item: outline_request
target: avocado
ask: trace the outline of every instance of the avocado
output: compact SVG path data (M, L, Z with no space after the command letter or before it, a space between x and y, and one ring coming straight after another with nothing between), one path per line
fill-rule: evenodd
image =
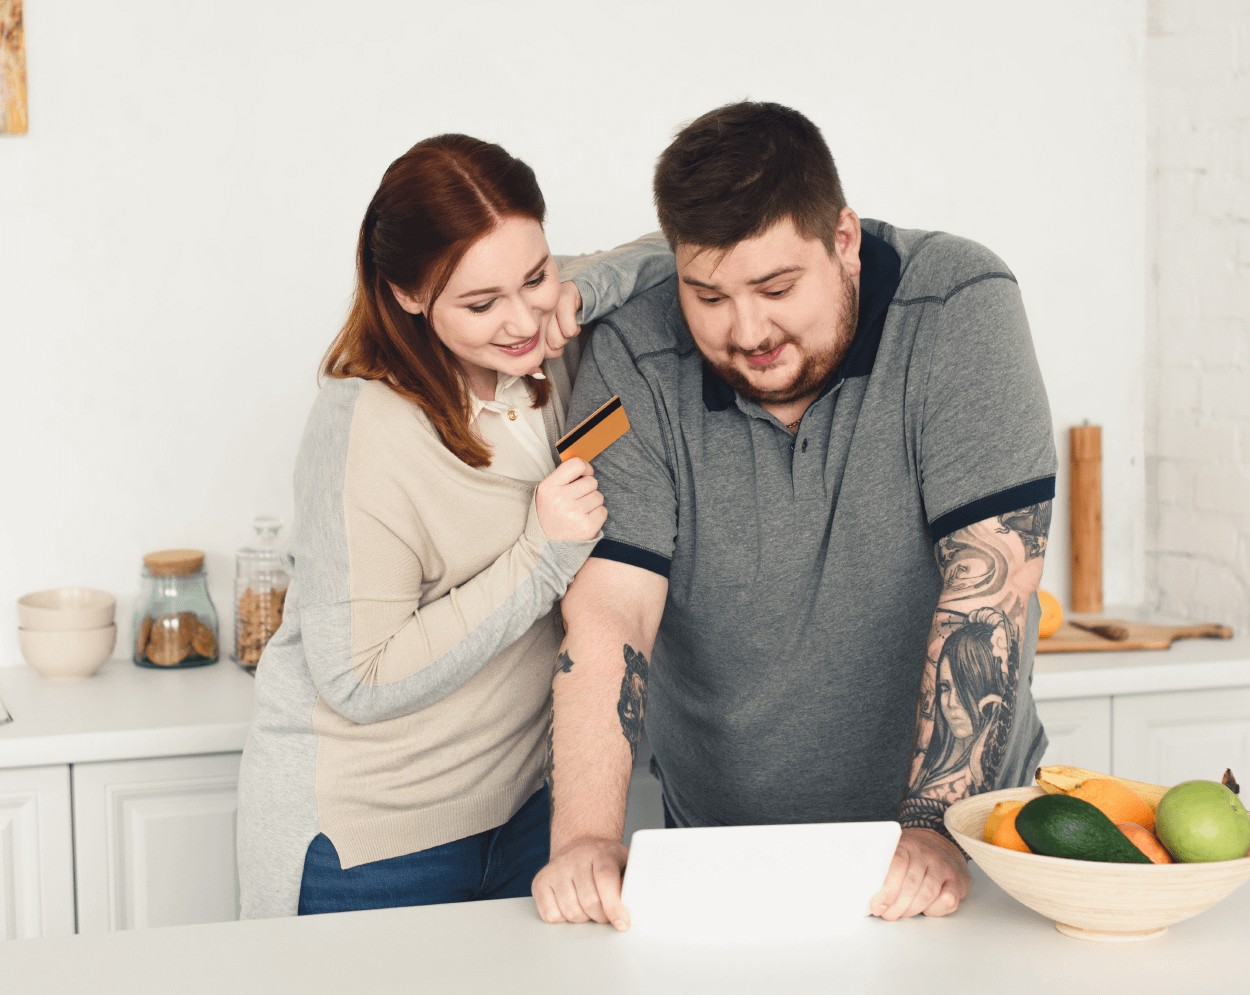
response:
M1132 843L1110 819L1089 802L1063 794L1040 796L1027 803L1016 816L1016 830L1034 853L1080 860L1150 864L1150 859Z

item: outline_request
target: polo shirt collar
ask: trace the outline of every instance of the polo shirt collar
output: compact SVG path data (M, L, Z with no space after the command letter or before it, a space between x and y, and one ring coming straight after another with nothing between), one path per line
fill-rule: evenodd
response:
M884 327L886 313L900 281L900 258L891 245L864 230L861 236L860 259L861 263L858 322L850 351L820 393L821 398L849 377L865 376L871 373ZM703 401L708 411L722 411L735 404L736 392L704 361L702 391Z

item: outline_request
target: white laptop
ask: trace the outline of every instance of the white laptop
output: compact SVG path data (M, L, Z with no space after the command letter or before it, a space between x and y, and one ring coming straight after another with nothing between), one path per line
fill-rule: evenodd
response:
M747 944L810 943L852 933L870 913L869 901L881 888L900 837L898 822L864 822L642 830L633 833L622 896L631 918L630 934L680 943Z

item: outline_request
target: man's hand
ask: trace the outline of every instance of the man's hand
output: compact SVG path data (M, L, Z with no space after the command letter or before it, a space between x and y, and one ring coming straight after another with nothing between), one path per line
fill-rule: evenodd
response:
M622 877L629 849L621 843L606 839L580 838L558 852L553 852L549 862L533 880L532 891L540 917L549 924L564 921L582 923L592 920L603 925L610 922L621 932L630 927L629 914L621 902Z
M890 921L922 914L929 916L944 916L957 910L960 901L969 894L972 884L965 857L956 845L934 830L923 828L905 828L902 834L884 884L870 904L872 914Z
M560 286L560 297L553 315L548 322L545 331L547 357L557 357L561 355L566 342L579 334L580 328L576 316L582 305L582 299L574 281L563 281Z

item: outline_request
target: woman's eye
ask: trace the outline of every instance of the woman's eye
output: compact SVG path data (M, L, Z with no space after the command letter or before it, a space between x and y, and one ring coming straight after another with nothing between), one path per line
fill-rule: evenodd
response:
M473 305L468 305L468 308L472 313L479 314L486 312L492 305L494 302L494 298L481 304Z
M528 287L533 288L542 284L545 280L547 276L546 269L536 277L525 284Z

